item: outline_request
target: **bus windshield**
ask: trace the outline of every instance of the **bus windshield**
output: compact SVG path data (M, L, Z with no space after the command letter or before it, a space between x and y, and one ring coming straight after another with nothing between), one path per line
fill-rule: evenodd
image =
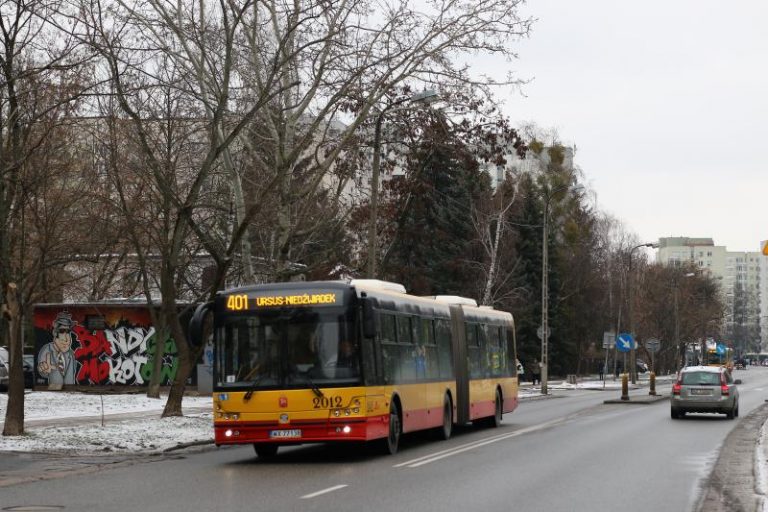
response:
M215 342L216 346L215 377L218 388L280 389L285 388L313 388L317 386L355 384L360 382L360 361L353 320L344 310L326 308L321 311L306 308L300 309L285 309L259 311L252 314L228 316L216 330Z

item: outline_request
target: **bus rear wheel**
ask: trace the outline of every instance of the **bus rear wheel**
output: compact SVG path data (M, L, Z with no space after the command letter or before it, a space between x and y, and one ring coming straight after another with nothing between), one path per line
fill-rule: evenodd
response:
M494 412L493 416L483 418L482 425L488 427L493 428L497 428L501 426L502 420L502 402L500 393L497 388L495 395L494 408Z
M254 443L254 449L259 459L267 459L275 457L278 451L279 446L274 443Z
M446 394L444 398L443 413L443 421L442 425L439 429L439 438L443 440L447 440L451 437L453 424L452 403L450 397Z

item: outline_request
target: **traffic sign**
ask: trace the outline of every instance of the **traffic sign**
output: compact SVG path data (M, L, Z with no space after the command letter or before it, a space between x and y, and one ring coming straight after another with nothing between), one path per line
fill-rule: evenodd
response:
M616 337L616 333L611 331L605 331L603 338L603 349L609 349L613 347L615 343Z
M724 344L719 343L717 344L716 345L716 351L718 355L724 355L726 352L726 348Z
M621 352L628 352L635 347L635 341L632 336L628 333L622 333L617 336L615 344L617 349Z
M543 338L543 326L539 326L536 333L538 338L541 339ZM551 330L549 329L547 329L547 339L549 338L551 334Z
M761 242L762 248L761 246L762 254L768 256L768 240Z
M649 352L654 353L658 352L660 348L660 343L659 339L651 338L647 340L646 339L645 344L646 348Z

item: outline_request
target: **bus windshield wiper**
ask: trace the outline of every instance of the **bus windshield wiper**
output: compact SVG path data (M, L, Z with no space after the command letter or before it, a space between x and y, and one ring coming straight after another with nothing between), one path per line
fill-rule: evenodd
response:
M244 397L244 401L249 401L253 394L256 390L256 388L259 384L264 374L260 374L260 375L256 377L253 381L251 381L249 388L245 394Z
M322 391L312 379L306 374L301 374L301 375L310 386L310 387L314 394L318 397L324 397L324 395Z

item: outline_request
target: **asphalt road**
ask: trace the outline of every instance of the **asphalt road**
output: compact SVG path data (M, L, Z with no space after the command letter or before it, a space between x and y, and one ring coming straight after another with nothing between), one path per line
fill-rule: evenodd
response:
M50 505L78 511L193 510L301 511L465 511L579 511L606 510L672 512L695 510L703 499L714 464L729 433L752 411L762 407L768 394L768 369L756 368L736 373L745 382L741 387L741 419L730 421L723 416L689 415L685 420L671 420L667 400L646 405L604 404L616 391L582 391L556 392L556 397L523 402L516 412L506 415L501 429L461 428L450 441L440 442L427 435L406 436L400 453L395 456L376 455L357 446L303 446L284 448L275 460L267 462L257 460L250 446L189 451L168 457L136 458L78 464L72 459L72 472L64 464L47 479L0 487L0 508L25 505ZM647 388L631 393L647 396ZM667 394L668 385L658 389ZM745 468L754 461L744 460Z

